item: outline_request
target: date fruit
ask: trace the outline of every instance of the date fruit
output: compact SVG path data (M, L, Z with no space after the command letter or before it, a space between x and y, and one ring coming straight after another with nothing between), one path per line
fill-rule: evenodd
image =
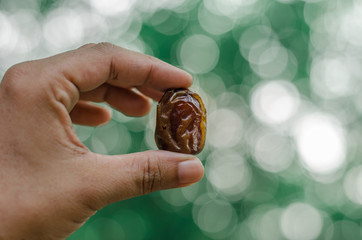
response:
M159 149L188 154L198 154L203 148L205 143L206 131L206 110L202 101L198 94L187 89L168 89L165 93L157 106L157 114L155 136L156 143Z

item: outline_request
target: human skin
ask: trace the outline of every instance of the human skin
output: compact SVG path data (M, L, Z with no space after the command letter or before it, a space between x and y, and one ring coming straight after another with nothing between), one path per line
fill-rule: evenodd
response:
M129 116L142 116L148 113L151 107L151 99L158 101L167 88L188 88L192 83L191 75L153 57L130 51L108 43L100 44L88 44L78 49L47 58L18 64L10 68L5 74L0 87L0 239L64 239L80 227L98 210L111 203L159 190L187 186L200 180L203 175L203 167L200 161L194 156L157 150L121 155L112 156L97 154L90 151L81 143L73 128L72 123L94 126L107 123L111 118L110 111L90 102L106 102L114 108Z

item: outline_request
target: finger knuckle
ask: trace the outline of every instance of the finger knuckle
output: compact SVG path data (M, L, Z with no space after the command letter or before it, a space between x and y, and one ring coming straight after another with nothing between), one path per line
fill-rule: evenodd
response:
M142 194L147 194L156 191L160 189L162 176L159 160L159 159L152 157L148 157L144 159L143 164L143 175L141 180L141 184Z
M113 48L115 48L115 45L111 43L107 42L101 42L96 44L92 47L95 49L103 53L108 53L106 52L112 51Z
M6 92L10 94L11 93L15 94L16 93L22 92L22 90L26 90L26 83L23 81L27 81L28 78L31 73L31 62L25 62L18 64L14 65L7 70L5 74L3 79L2 84L5 89Z
M26 76L29 73L30 67L31 62L23 62L25 63L20 63L12 66L6 71L5 76L6 77L8 78L12 77L17 78Z
M93 47L97 44L93 43L89 43L85 44L78 48L80 49L84 49Z

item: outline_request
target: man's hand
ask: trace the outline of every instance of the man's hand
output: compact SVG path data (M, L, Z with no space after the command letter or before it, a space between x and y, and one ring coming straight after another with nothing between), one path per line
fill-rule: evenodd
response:
M91 216L98 210L111 203L135 196L149 193L157 190L187 186L201 179L203 175L203 167L199 160L193 156L161 151L152 151L116 156L109 156L92 153L81 143L72 127L72 123L95 126L110 121L110 111L89 102L106 102L116 109L130 116L141 116L148 113L151 106L149 98L159 100L167 88L188 88L192 83L192 77L183 71L155 58L104 43L102 44L89 44L75 50L44 59L22 63L11 67L6 73L0 87L0 239L63 239L80 227Z

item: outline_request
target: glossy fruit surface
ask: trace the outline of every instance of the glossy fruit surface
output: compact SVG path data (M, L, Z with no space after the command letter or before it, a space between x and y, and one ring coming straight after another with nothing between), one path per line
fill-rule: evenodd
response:
M166 91L162 98L157 105L157 115L155 135L155 139L158 149L189 154L198 154L203 148L205 143L206 131L206 110L202 101L198 94L187 89L171 89Z

